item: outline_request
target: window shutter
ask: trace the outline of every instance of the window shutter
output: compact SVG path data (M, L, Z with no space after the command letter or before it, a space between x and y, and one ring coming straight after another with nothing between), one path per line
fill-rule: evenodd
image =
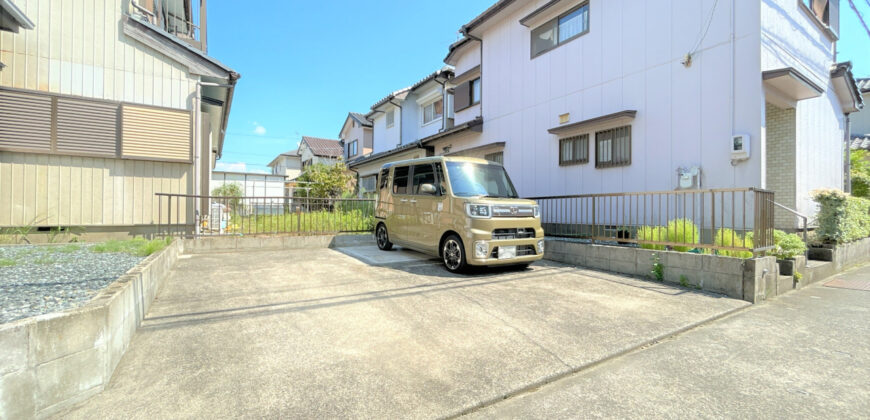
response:
M79 100L66 98L57 98L57 138L56 147L58 152L80 153L102 155L112 157L116 156L117 136L117 123L118 103Z
M0 91L0 143L0 148L23 149L30 149L47 152L51 150L52 114L52 98L48 96L8 91Z
M839 1L833 1L829 3L829 25L832 30L839 35L840 31L840 20Z
M191 161L191 125L190 112L169 109L124 105L122 109L122 143L123 157L130 158L141 158L178 161Z
M457 112L471 105L470 82L465 82L456 87L454 93L454 112Z

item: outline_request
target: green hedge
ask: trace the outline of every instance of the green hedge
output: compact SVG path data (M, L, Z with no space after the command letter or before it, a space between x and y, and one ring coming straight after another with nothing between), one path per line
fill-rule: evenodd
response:
M830 189L826 190L817 190L812 193L813 198L819 205L819 211L816 216L816 222L819 227L816 232L817 238L824 243L845 243L865 238L870 236L870 200L854 197L839 190Z
M750 249L754 248L753 237L749 232L744 238L731 229L727 228L721 228L717 230L714 239L714 244L718 246L729 247L735 247L740 248L745 247ZM717 254L720 255L739 258L752 258L753 253L748 251L717 250Z
M697 226L691 220L682 218L684 219L676 219L669 221L667 226L666 235L668 242L674 242L692 244L698 244L700 241L700 232ZM695 247L678 246L674 246L673 249L680 252L687 252Z

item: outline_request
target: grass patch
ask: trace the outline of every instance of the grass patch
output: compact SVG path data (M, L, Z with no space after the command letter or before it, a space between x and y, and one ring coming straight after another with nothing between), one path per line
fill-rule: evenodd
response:
M3 258L1 259L0 260L0 267L9 267L17 265L17 261L12 259Z
M148 256L165 248L171 242L171 238L150 240L150 241L143 238L135 238L128 240L111 240L95 245L91 249L92 252L101 253L125 253L143 257Z
M66 254L73 253L82 249L83 248L79 245L67 245L63 246L60 246L54 247L53 251L56 253L61 253Z
M373 211L356 209L344 211L338 210L332 211L315 211L298 214L294 213L258 215L254 216L244 216L232 215L227 228L227 233L239 233L248 234L280 232L285 233L347 232L361 232L374 230L374 220Z

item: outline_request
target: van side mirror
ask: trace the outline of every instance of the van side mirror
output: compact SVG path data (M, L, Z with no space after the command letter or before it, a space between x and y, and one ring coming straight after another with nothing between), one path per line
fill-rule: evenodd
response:
M436 187L433 184L427 183L420 185L420 192L424 194L435 195L437 191Z

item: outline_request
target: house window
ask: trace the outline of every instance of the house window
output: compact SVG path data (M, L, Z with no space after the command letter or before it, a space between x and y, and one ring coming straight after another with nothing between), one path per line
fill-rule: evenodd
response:
M581 164L588 163L589 157L588 148L589 150L589 135L586 134L560 139L559 160L559 165L563 166L568 165Z
M373 175L360 178L359 188L361 192L365 193L374 191L377 181L377 175Z
M603 168L619 166L625 166L631 163L631 126L625 126L617 128L595 132L596 144L596 168Z
M829 0L801 0L805 6L807 6L820 21L826 25L830 26L830 9Z
M494 152L496 153L491 153L484 155L484 159L488 161L497 162L495 163L503 164L503 152Z
M531 56L535 57L560 45L576 38L588 32L589 28L589 5L588 2L532 30L531 35Z
M354 140L348 144L347 151L347 157L349 158L357 155L358 149L358 140Z
M434 121L441 119L443 112L443 99L439 99L423 107L423 124L427 124Z
M481 80L482 79L478 78L473 80L470 84L470 92L471 104L474 105L480 103L481 99Z
M394 126L394 122L395 112L394 110L391 110L386 113L386 124L387 128L390 128Z

